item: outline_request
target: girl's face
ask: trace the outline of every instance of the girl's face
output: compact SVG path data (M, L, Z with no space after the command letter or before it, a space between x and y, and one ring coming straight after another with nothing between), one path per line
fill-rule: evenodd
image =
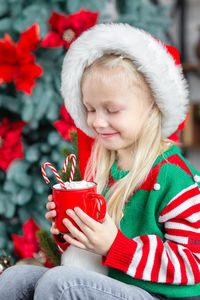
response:
M145 83L135 81L131 86L129 80L125 80L124 76L118 76L119 72L124 72L118 67L111 70L105 70L108 80L98 80L91 76L86 76L82 86L83 103L87 112L87 121L88 125L94 132L96 136L105 147L110 150L115 150L117 153L130 155L135 142L139 138L141 127L145 119L145 114L151 102L151 95L146 86L141 86Z

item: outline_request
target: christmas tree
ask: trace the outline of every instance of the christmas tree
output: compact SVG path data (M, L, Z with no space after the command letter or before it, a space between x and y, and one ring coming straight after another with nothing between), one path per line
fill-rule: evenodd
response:
M74 124L64 107L60 92L60 77L62 61L72 42L84 31L98 23L107 22L125 22L149 31L157 38L166 37L170 21L167 15L169 8L165 6L152 4L151 2L139 0L116 1L117 17L113 18L106 8L115 5L115 1L107 0L100 1L84 0L50 0L37 0L30 2L23 0L0 0L0 146L0 248L4 249L15 258L14 253L14 244L13 235L22 235L24 223L31 217L38 226L44 230L49 231L50 225L45 218L47 198L51 190L45 183L41 174L41 164L47 161L51 162L57 170L61 170L66 156L73 151L76 135L69 135L69 131L75 130ZM53 185L55 178L50 171L48 175Z

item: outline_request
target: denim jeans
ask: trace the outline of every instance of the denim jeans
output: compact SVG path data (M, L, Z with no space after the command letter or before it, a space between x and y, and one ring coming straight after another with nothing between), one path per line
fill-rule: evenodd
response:
M72 267L67 267L61 266L49 269L43 267L28 265L17 265L19 266L14 266L7 269L0 275L0 300L18 300L22 299L27 300L33 299L38 300L64 300L68 299L77 300L104 300L102 299L111 300L117 299L130 300L158 300L159 298L150 294L146 291L135 286L129 285L101 274L76 268Z

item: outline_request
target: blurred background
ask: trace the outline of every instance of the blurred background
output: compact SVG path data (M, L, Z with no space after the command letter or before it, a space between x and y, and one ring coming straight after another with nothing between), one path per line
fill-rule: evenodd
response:
M166 43L176 47L180 53L184 74L187 78L190 95L190 112L185 129L179 132L180 146L184 155L193 166L200 171L200 23L199 19L200 11L200 0L47 0L37 0L33 1L19 0L0 0L0 248L6 252L0 253L0 274L6 266L4 263L6 254L11 256L13 264L21 259L32 258L45 265L45 260L40 251L40 247L36 238L36 231L41 227L49 232L50 224L43 218L46 211L45 207L50 189L44 181L41 175L41 164L47 161L51 162L57 170L61 170L65 159L64 153L71 151L73 144L69 132L76 133L76 129L63 105L63 100L60 95L60 74L63 59L71 44L81 33L97 23L116 22L128 23L148 31L157 38ZM49 171L48 176L53 184L54 175Z

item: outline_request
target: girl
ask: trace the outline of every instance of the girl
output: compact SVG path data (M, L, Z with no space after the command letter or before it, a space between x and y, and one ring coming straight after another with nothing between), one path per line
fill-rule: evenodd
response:
M85 32L72 44L65 57L62 73L62 92L66 107L78 127L87 135L94 138L90 156L85 169L85 179L98 182L98 191L104 195L107 201L107 214L103 223L97 223L78 208L66 212L78 225L82 231L77 230L67 218L64 222L70 234L63 235L64 243L59 238L58 231L53 225L51 231L57 238L58 244L64 251L68 244L102 256L102 264L108 267L108 276L75 268L57 267L50 270L38 267L10 267L0 277L1 299L19 299L24 295L24 299L51 299L182 299L200 299L200 183L200 173L185 161L179 150L169 138L185 119L187 111L188 95L185 81L182 75L176 49L164 45L147 33L126 24L99 24ZM55 216L55 205L49 195L47 219L52 221ZM13 281L13 286L8 290L3 289L3 284ZM80 153L80 161L86 153Z

